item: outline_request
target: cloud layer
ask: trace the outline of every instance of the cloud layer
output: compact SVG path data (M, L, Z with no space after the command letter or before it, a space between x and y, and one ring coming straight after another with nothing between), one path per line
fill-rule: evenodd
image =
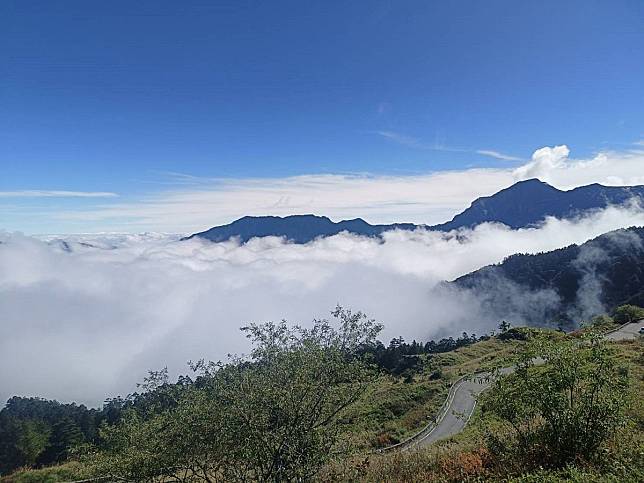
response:
M272 179L207 179L175 174L172 179L182 187L127 202L113 202L85 209L53 211L47 215L67 231L105 229L135 232L146 230L185 233L191 233L230 222L244 215L282 215L311 213L328 216L335 220L361 217L373 223L412 222L419 224L431 224L445 222L464 209L477 197L490 195L520 180L536 177L561 189L569 189L586 184L625 185L644 184L644 152L641 148L620 152L603 152L589 159L572 159L567 145L537 149L529 162L514 168L482 168L399 176L356 174L307 175ZM493 151L484 151L501 159L512 158Z
M582 220L570 221L548 220L542 227L515 231L499 225L483 224L474 230L448 234L424 232L388 232L382 241L342 234L303 245L290 245L277 238L257 239L241 247L233 242L215 244L198 240L177 243L176 238L159 235L79 235L62 240L27 237L19 234L0 233L0 399L14 394L39 396L99 404L103 397L133 391L147 369L168 366L175 373L184 370L186 360L201 358L220 359L228 353L245 351L245 341L237 329L248 322L285 319L305 324L313 318L326 316L336 303L364 311L386 324L384 339L400 335L423 340L467 331L481 333L491 329L497 322L478 312L476 301L431 290L441 281L452 279L516 252L534 253L582 242L610 230L633 225L644 225L644 212L637 210L610 208Z
M52 190L21 190L17 191L0 191L0 198L105 198L118 197L117 193L107 192L94 192L74 191Z

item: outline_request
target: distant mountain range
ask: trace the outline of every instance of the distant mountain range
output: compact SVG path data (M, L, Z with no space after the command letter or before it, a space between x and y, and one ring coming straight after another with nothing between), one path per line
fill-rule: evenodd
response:
M305 215L293 215L288 217L265 216L256 217L246 216L226 225L214 227L204 232L198 233L186 238L200 237L216 242L225 241L236 236L243 244L255 237L275 236L284 237L294 243L307 243L317 238L335 235L344 231L370 237L381 235L385 231L396 229L407 230L414 230L419 226L409 223L382 225L372 225L361 219L346 220L335 223L325 216Z
M606 233L581 245L573 245L549 252L534 255L520 254L512 255L499 264L484 267L445 285L452 288L468 291L478 299L486 312L495 314L497 318L535 325L545 325L552 322L570 326L623 304L644 305L644 227L634 227Z
M307 243L319 237L331 236L344 231L354 234L373 237L392 229L411 230L419 228L432 230L447 231L465 227L470 228L485 222L495 222L502 223L514 229L529 227L542 222L546 217L571 218L592 210L601 209L611 205L621 205L634 198L644 203L644 186L622 187L609 187L596 184L580 187L567 191L557 189L537 179L532 179L519 182L491 196L478 198L468 208L448 222L434 226L418 225L410 223L400 223L385 225L372 225L359 218L337 222L333 222L328 217L309 215L243 217L229 224L212 228L206 231L195 234L183 239L197 237L217 242L225 241L235 237L244 243L255 237L276 236L285 238L294 243Z

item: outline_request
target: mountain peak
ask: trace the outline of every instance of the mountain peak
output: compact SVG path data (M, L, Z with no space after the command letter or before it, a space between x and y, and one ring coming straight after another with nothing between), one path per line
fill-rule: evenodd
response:
M531 179L523 180L519 181L495 194L494 196L504 192L521 191L530 190L548 192L557 191L561 191L549 184L536 178L529 178Z
M507 189L521 185L543 185L550 186L549 184L537 178L528 178L530 179L521 180L517 182L513 185Z
M644 199L644 186L636 187L606 187L596 184L581 187L568 191L562 191L536 178L531 178L516 183L490 196L479 198L473 202L469 208L457 215L449 222L433 227L434 229L447 231L464 227L469 228L485 222L495 222L502 223L514 229L539 225L546 217L569 218L587 210L604 208L610 204L621 204L634 196Z

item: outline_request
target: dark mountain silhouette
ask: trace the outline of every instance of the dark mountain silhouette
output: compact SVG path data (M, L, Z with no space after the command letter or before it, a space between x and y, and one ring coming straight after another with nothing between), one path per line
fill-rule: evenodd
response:
M541 254L515 254L505 259L502 263L485 267L457 279L447 285L468 291L480 300L485 310L501 319L514 320L535 325L543 325L549 322L560 323L568 327L623 304L644 305L644 227L634 227L607 233L578 246L574 245Z
M326 217L311 215L243 217L227 225L218 226L186 238L198 237L217 242L224 241L237 236L242 244L255 237L274 236L284 237L293 243L306 243L320 237L331 236L344 231L363 236L378 236L386 231L395 229L410 230L421 228L433 230L446 231L465 227L470 228L485 222L498 222L515 229L536 225L547 217L568 218L580 215L591 210L601 209L611 205L621 205L634 198L644 203L644 186L626 187L610 187L594 184L564 192L534 178L517 183L493 195L475 200L468 209L457 215L449 222L433 226L417 225L409 223L401 223L385 225L372 225L359 218L335 223Z
M568 191L562 191L537 179L532 179L519 182L491 196L479 198L473 202L469 208L457 215L449 222L431 228L446 231L463 227L472 227L484 222L499 222L515 229L536 225L548 216L559 218L571 218L592 210L601 209L611 205L621 205L634 198L644 202L644 186L624 187L609 187L598 184L593 184L576 188Z
M237 220L230 224L212 228L204 232L195 234L187 238L200 237L216 242L224 241L237 236L242 244L255 237L275 236L284 237L293 243L306 243L320 237L332 236L344 231L365 236L377 236L388 230L399 229L412 230L418 227L412 224L372 225L359 218L350 220L346 220L335 223L326 217L311 215L294 215L285 217L269 216L255 217L247 216Z

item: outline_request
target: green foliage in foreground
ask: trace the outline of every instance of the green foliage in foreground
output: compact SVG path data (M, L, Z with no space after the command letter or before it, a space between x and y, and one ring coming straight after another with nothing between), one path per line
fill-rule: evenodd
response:
M88 457L96 474L137 481L298 481L309 478L338 451L339 419L344 410L359 398L375 375L372 368L356 355L360 346L373 343L381 327L363 315L338 308L333 314L341 324L337 330L326 321L317 321L312 329L290 328L284 323L252 325L244 329L254 346L249 360L235 359L226 364L199 362L193 366L200 375L195 385L189 387L178 396L175 407L149 417L130 411L118 425L102 428L104 447Z
M248 359L221 364L195 363L199 377L184 384L168 384L166 372L152 373L143 386L142 402L125 409L120 424L103 424L103 440L83 461L45 469L19 471L2 482L67 481L86 478L89 474L122 476L132 481L305 481L509 481L644 481L644 352L641 340L606 343L591 336L586 339L546 330L514 328L487 340L422 359L422 369L409 381L385 373L376 378L368 365L359 357L380 328L359 314L337 310L341 327L335 330L322 320L310 332L273 323L245 329L257 348ZM447 385L461 374L513 364L505 358L519 350L519 363L525 365L526 378L519 371L499 383L516 389L525 383L535 397L507 401L519 407L514 423L534 444L522 448L512 422L493 410L494 398L500 397L492 389L481 401L486 412L478 411L464 432L423 451L378 455L348 454L347 441L363 450L386 429L395 435L415 431L443 400ZM597 436L598 446L582 442L565 459L550 458L566 438L576 444L574 425L585 423L584 430ZM605 405L616 407L615 417L595 425L592 414L601 414ZM310 411L319 393L323 395L320 413ZM638 396L628 406L628 382ZM548 407L552 416L561 413L553 425L544 415ZM596 404L585 404L595 387ZM624 409L634 424L624 425ZM566 403L572 386L575 404ZM40 447L37 438L24 447ZM438 380L431 377L437 369L443 373ZM297 410L299 400L306 404Z
M626 424L625 411L629 403L628 392L629 380L627 370L617 363L614 349L597 334L590 333L580 338L567 338L556 342L539 338L530 342L520 353L514 373L499 379L485 399L484 410L492 413L505 423L510 431L510 437L491 435L489 444L491 451L527 465L561 467L579 460L589 461L596 458L602 445Z

